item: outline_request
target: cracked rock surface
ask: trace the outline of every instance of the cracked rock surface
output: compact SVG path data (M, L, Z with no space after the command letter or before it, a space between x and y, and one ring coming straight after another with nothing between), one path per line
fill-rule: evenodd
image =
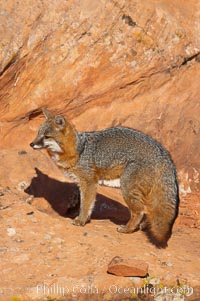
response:
M112 283L111 275L105 276L107 265L114 256L135 255L138 260L143 259L148 262L151 275L162 278L168 283L177 282L179 278L197 287L200 282L197 276L199 222L200 170L199 154L200 144L200 84L200 5L199 1L169 0L130 1L132 0L106 1L89 0L81 1L50 0L22 1L9 0L0 2L0 156L1 160L0 175L0 221L2 221L1 251L4 261L1 270L3 274L2 286L12 289L15 283L18 288L33 287L41 280L35 275L41 275L42 281L55 279L59 282L67 279L81 281L92 275L94 284L102 286L105 281ZM66 216L69 203L73 201L73 193L75 186L63 183L64 179L53 164L43 152L35 153L29 149L28 145L35 137L38 127L44 120L40 110L44 106L58 114L66 114L79 131L90 131L103 129L112 126L121 125L135 128L149 134L162 143L170 152L177 167L181 198L181 210L169 248L161 253L143 239L143 233L139 232L129 236L116 234L114 224L127 220L127 212L119 192L113 189L102 188L100 199L103 203L98 203L95 220L82 229L74 228ZM27 269L29 279L24 279ZM113 214L117 214L117 218L109 217ZM38 180L33 180L36 173Z

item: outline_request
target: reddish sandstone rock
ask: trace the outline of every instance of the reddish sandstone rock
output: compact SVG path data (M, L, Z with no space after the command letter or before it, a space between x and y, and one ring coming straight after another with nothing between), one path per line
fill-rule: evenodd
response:
M111 274L113 274L117 276L127 276L144 277L147 275L148 271L148 265L145 261L139 260L132 258L124 259L118 256L117 256L113 258L110 263L109 263L107 272Z
M78 129L89 131L116 125L124 125L139 129L159 140L169 149L178 168L180 183L180 191L184 194L197 192L200 188L199 153L200 143L198 138L200 130L199 117L200 111L199 102L200 88L199 81L200 75L199 60L200 44L199 25L198 27L200 5L199 1L165 0L142 2L138 0L102 1L93 0L81 1L41 1L27 2L10 0L1 2L0 57L0 134L1 148L13 148L27 146L35 135L39 124L43 121L40 107L45 106L59 113L65 113L75 124Z
M200 76L199 59L200 46L199 21L200 2L179 0L135 1L128 0L110 1L87 0L83 1L48 0L24 1L7 0L1 1L0 26L0 201L1 238L0 259L1 281L0 293L11 293L9 300L20 293L31 292L37 299L35 283L58 283L68 287L87 285L95 284L101 291L106 283L106 292L113 283L113 277L118 287L129 286L130 279L123 277L116 277L105 273L108 262L119 250L125 259L136 252L149 264L149 274L162 278L162 283L174 287L179 279L180 283L189 283L194 289L195 296L199 282L199 271L197 263L199 259L199 224L200 208L199 204L200 178L199 154L200 144L200 110L199 101L200 89L199 80ZM167 250L156 250L146 239L141 231L128 235L119 234L116 230L117 225L126 222L129 216L123 202L120 191L103 187L99 188L100 195L91 222L83 228L77 228L71 225L71 219L66 214L75 188L70 183L66 184L64 178L44 152L35 152L29 148L29 144L35 136L39 126L44 120L41 110L42 105L56 112L66 114L80 131L99 130L110 126L121 125L133 127L153 136L169 149L177 167L179 178L181 197L180 211ZM30 254L31 260L26 260L22 263L14 259L21 254ZM7 228L16 228L16 234L12 236L7 235ZM162 266L161 262L173 262L174 266ZM25 194L22 188L30 185ZM51 240L43 239L50 236Z

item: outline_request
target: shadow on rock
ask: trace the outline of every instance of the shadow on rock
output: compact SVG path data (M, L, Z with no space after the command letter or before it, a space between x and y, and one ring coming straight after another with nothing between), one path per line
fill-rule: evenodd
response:
M26 194L32 195L36 198L45 198L55 212L56 211L61 216L73 218L79 214L80 200L79 193L78 188L76 184L63 182L54 179L43 173L39 169L35 168L37 176L32 179L30 186L25 189ZM111 220L114 224L126 224L130 216L128 208L118 202L111 199L101 194L97 194L97 198L95 205L91 218L92 219L102 220L107 219ZM75 206L71 209L71 204L75 195L79 200Z

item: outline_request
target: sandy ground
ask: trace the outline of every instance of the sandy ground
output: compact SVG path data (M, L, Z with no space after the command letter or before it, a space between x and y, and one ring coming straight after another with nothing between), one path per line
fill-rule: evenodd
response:
M129 213L123 201L119 189L100 188L91 220L85 227L76 227L71 224L71 220L78 212L78 208L72 209L67 212L68 203L76 190L76 186L71 183L66 183L48 157L42 153L21 150L1 151L1 158L5 164L9 165L7 172L2 165L0 176L0 220L1 224L0 253L1 258L0 265L1 274L0 291L0 299L13 301L38 299L39 300L156 300L183 300L183 295L191 295L184 300L200 300L200 282L199 269L200 265L199 252L200 247L199 236L199 208L197 196L181 198L180 214L175 224L172 236L166 249L158 249L149 242L144 232L140 231L130 234L121 234L116 231L116 225L126 223L129 217ZM107 273L108 264L114 256L128 257L143 260L149 264L149 276L145 278L133 277L118 277ZM152 289L151 293L145 292L145 288ZM17 157L17 163L13 164L13 159ZM138 291L143 286L143 291Z

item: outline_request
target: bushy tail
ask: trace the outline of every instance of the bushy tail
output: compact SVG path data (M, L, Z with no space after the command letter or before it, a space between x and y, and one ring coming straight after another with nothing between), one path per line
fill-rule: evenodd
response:
M167 243L170 237L171 237L172 229L172 225L167 224L160 219L162 218L157 218L155 222L154 220L152 221L150 217L151 216L147 216L147 221L148 225L146 228L146 232L149 239L151 243L152 243L158 248L165 248L169 245Z
M172 228L178 213L179 200L178 185L176 180L175 187L175 194L170 192L166 193L163 191L157 192L152 196L151 209L150 207L146 216L147 222L146 232L150 241L159 248L167 248L167 243L172 233Z

